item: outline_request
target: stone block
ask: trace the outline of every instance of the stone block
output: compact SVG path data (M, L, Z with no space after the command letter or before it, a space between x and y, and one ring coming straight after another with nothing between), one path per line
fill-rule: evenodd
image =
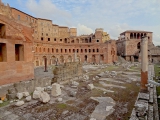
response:
M62 98L59 98L55 101L60 102L64 101L63 100Z
M0 104L4 103L2 102L4 101L0 100Z
M44 91L44 88L40 87L36 87L35 89L36 91L40 91L40 92Z
M23 97L23 93L17 93L16 97L19 99L22 99Z
M89 84L88 83L87 88L90 90L94 89L94 85L93 84Z
M57 96L61 95L61 92L60 85L56 83L54 83L53 85L52 83L52 88L51 95L53 96Z
M40 93L40 101L44 103L46 103L50 101L50 97L48 93L43 91L43 92Z
M32 97L31 99L31 96L27 96L26 99L27 102L31 101Z
M39 99L40 97L40 95L41 91L39 91L35 90L33 93L33 99Z
M16 97L16 93L12 94L7 94L7 99L10 100L17 98Z
M19 101L15 103L16 104L14 105L18 107L23 105L24 103L24 101Z
M29 92L23 92L23 96L25 97L29 96Z

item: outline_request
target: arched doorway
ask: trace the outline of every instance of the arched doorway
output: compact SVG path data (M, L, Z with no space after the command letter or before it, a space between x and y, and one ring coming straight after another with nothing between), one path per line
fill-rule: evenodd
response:
M39 62L40 61L36 60L36 66L39 66Z
M68 60L66 61L71 62L72 62L72 57L70 56L68 56Z
M77 58L77 61L80 62L80 56L78 54Z
M51 64L55 64L56 62L56 57L54 56L52 56L51 60Z
M92 55L92 63L95 64L96 62L96 60L95 55Z
M67 43L67 38L66 39L65 37L64 42Z
M88 60L87 55L85 55L85 59L84 62L87 62L87 58Z
M60 62L61 64L64 63L64 57L62 56L60 56Z
M45 59L47 64L47 57L45 56L43 56L43 60L42 65L45 65Z
M100 63L103 63L104 61L104 55L100 55Z
M133 39L133 33L130 33L130 39Z

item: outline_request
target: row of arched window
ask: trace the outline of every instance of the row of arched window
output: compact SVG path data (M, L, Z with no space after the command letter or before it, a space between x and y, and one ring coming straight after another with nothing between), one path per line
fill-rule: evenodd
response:
M47 48L37 48L36 46L35 52L43 52L47 53L45 52L52 53L76 53L74 52L79 53L85 53L89 52L90 53L91 52L96 53L94 52L99 52L99 49L61 49Z
M144 33L130 33L130 39L141 39L143 37L141 36L146 36L148 34ZM150 39L150 37L147 38Z
M56 38L53 39L54 42L59 41L65 43L91 43L91 38L89 39L66 39L68 38L63 39L59 39L59 40ZM48 41L52 41L52 38L46 38L47 42ZM41 41L43 41L45 38L43 37L41 37Z

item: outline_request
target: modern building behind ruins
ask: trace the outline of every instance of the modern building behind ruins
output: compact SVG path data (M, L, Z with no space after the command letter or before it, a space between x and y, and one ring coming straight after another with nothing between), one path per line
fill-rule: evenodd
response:
M47 65L55 64L57 60L59 65L68 62L75 62L75 53L77 56L77 60L81 62L94 63L111 63L117 60L117 54L116 43L114 40L110 40L109 34L105 33L102 28L96 29L94 34L77 36L77 28L69 28L64 26L60 26L52 23L52 21L47 19L34 17L15 8L13 8L8 5L3 4L1 0L0 1L0 67L1 65L0 73L0 85L4 84L13 83L19 81L26 80L34 78L34 70L33 72L35 66L44 66L44 58L47 58Z
M160 60L160 50L159 48L154 46L153 44L152 37L152 32L146 31L130 30L128 30L120 34L120 36L118 40L117 41L117 54L123 57L128 61L140 61L141 59L140 51L141 45L141 37L146 35L148 38L148 55L150 62L159 62Z

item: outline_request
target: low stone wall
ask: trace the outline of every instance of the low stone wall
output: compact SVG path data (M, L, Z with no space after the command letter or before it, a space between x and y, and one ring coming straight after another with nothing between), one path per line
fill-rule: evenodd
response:
M44 67L39 67L34 69L35 77L34 79L30 80L22 81L10 84L8 84L0 86L0 98L3 97L8 96L10 98L14 97L16 93L21 92L29 91L27 92L32 93L34 91L35 87L41 87L50 86L51 84L51 82L53 78L54 77L53 72L51 68L51 67L52 66L48 67L48 72L44 72Z

